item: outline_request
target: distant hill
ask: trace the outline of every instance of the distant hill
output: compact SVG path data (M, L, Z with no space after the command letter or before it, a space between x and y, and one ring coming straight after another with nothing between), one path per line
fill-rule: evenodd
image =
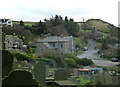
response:
M87 27L88 28L90 29L95 28L97 30L101 31L102 32L106 32L106 33L111 31L111 29L115 29L116 27L114 25L104 21L100 19L90 19L86 21L85 24ZM83 23L84 22L78 22L78 23L80 27Z

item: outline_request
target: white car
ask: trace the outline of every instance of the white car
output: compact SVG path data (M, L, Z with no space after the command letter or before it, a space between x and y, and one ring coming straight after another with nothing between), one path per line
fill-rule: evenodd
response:
M83 51L87 51L88 49L89 48L85 47L84 46Z

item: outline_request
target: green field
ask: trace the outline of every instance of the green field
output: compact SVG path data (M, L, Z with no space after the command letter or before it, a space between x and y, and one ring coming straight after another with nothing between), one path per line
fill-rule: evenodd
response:
M31 26L39 22L33 22L23 21L25 25ZM19 21L13 21L13 26L15 24L19 24Z

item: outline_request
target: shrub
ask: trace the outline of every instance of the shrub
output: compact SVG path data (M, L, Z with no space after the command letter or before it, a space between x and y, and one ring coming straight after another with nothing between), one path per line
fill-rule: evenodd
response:
M77 64L85 66L89 66L93 64L94 64L92 60L91 59L83 58L81 59L77 58L75 59Z
M76 68L80 67L79 66L75 61L74 59L69 58L65 58L64 60L66 65L69 67Z
M54 64L56 64L56 61L52 59L44 58L38 58L35 60L39 61L43 61L51 67L54 67Z
M12 54L14 57L15 58L18 60L22 61L27 60L28 62L31 61L35 61L27 55L23 53L16 52L12 52Z
M46 56L44 57L50 60L55 61L55 62L58 68L59 67L65 67L65 66L64 62L61 57L52 56L48 55L50 56Z
M62 56L64 58L75 58L77 57L73 54L71 53L67 53Z

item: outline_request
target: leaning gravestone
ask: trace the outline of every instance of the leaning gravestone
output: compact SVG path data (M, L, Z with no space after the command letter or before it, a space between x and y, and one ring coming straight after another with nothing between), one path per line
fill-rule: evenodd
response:
M8 51L4 50L0 50L0 54L2 51L2 79L3 77L8 75L11 70L12 72L12 67L13 59L13 55Z
M16 70L14 71L13 71L6 77L2 80L2 87L38 87L38 82L36 82L35 78L34 80L32 74L30 72L21 70Z
M65 68L61 69L57 69L59 70L55 71L55 75L54 79L57 80L67 80L70 76L70 70L68 69L63 69Z
M44 62L42 61L37 62L34 66L34 70L35 78L39 83L40 84L45 84L46 72L46 66Z

